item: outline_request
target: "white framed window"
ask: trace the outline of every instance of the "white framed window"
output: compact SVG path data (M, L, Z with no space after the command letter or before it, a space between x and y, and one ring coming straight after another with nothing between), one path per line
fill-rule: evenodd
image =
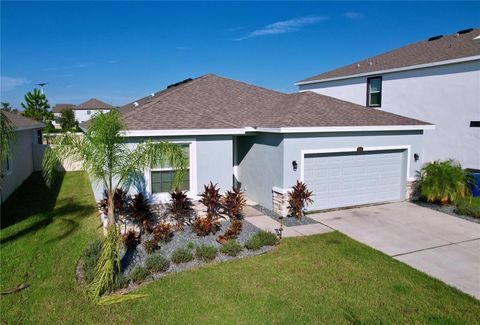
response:
M165 203L169 197L168 193L173 190L172 183L175 172L175 169L169 166L157 167L154 166L146 172L146 178L147 188L154 199ZM192 140L186 141L186 140L179 141L168 141L177 144L183 147L185 153L188 159L188 170L183 181L180 185L181 190L187 191L187 193L190 197L194 197L196 194L196 142Z
M87 115L91 115L91 110L87 110Z
M376 77L368 78L367 81L367 106L372 107L381 107L382 87L382 77L380 76L381 77Z

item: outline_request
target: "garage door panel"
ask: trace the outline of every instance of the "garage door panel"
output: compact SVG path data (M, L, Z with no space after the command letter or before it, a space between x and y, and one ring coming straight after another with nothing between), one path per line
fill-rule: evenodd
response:
M324 209L365 204L381 202L397 201L402 199L403 183L402 178L404 174L405 165L402 149L393 151L380 151L359 153L355 152L349 153L318 154L306 155L304 161L304 180L308 187L312 190L314 203L310 209Z

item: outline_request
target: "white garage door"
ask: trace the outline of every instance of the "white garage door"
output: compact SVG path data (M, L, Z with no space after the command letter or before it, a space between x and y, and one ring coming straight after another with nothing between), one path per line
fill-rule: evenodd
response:
M309 206L309 210L326 209L376 203L402 200L405 189L405 166L403 150L394 150L390 151L378 151L322 154L306 154L304 161L304 180L308 187L313 193L314 204Z

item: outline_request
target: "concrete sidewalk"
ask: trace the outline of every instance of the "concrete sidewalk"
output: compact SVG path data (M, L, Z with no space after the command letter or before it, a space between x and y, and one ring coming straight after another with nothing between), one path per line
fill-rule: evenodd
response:
M276 229L280 229L280 223L250 206L248 206L244 209L244 213L247 221L251 223L260 229L274 233L276 233ZM317 234L326 233L334 230L320 223L313 223L315 224L304 225L289 227L284 226L284 229L282 235L284 237L292 237L313 235Z

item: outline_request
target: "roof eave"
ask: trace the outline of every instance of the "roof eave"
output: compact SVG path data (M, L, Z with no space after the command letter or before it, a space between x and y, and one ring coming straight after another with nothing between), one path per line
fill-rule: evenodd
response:
M232 128L230 129L181 129L159 130L126 130L121 132L121 136L128 137L139 137L162 136L186 136L199 135L239 135L247 133L245 128Z
M33 125L23 126L18 127L14 127L14 131L21 131L35 129L41 129L45 127L45 124L37 124Z
M396 125L374 126L338 126L316 127L286 127L272 128L250 127L231 129L181 129L159 130L126 130L121 132L121 136L126 137L141 137L164 136L184 136L207 135L241 135L249 133L255 133L259 132L266 133L310 133L333 132L355 132L378 131L401 131L424 130L434 130L436 125L427 124L422 125Z
M480 60L480 55L475 55L477 56L472 56L448 60L433 62L429 63L410 66L389 69L367 72L357 74L353 74L343 76L328 78L312 80L306 80L297 82L293 85L299 86L311 84L327 82L332 81L349 79L359 77L383 74L397 72L419 69L438 66L459 63L471 61Z
M372 126L337 126L315 127L291 127L269 128L257 128L256 132L277 133L309 133L332 132L354 132L377 131L401 131L424 130L434 130L436 125L428 124L422 125L394 125Z

